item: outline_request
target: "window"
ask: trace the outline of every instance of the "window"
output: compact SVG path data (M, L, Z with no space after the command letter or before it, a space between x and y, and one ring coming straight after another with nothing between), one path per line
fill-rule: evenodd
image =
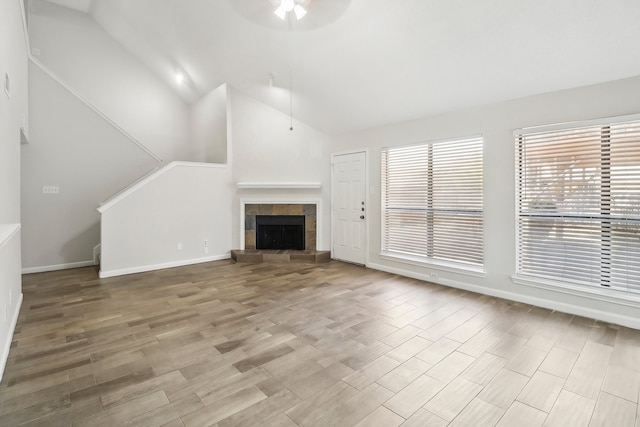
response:
M438 263L453 263L458 266L474 269L483 265L483 141L481 137L462 139L383 149L381 170L382 180L382 254L401 258Z
M527 129L516 132L518 241L517 250L517 274L550 281L555 284L633 292L640 293L640 116L588 122L577 126L552 127L545 129Z

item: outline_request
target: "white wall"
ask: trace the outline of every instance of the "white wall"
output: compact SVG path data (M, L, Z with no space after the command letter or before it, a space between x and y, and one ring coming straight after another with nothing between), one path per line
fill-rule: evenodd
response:
M231 134L229 165L176 162L166 166L101 208L102 214L101 231L102 237L101 278L219 259L228 258L231 249L240 247L240 199L267 201L285 200L294 202L321 201L324 235L319 237L320 245L329 246L330 229L328 212L330 188L329 143L327 136L300 123L294 123L294 131L289 131L289 117L231 88L227 88L229 99L229 111L226 118ZM322 188L318 190L243 190L236 187L237 182L322 182ZM203 242L208 239L208 253L204 252ZM212 111L203 106L203 112Z
M194 151L191 157L194 161L198 161L214 163L227 163L227 85L225 84L213 90L191 106L191 130L192 146Z
M290 131L290 120L288 116L246 95L234 88L229 88L232 150L231 160L234 186L239 182L321 182L321 189L303 190L271 190L237 189L233 203L233 212L234 248L240 248L240 200L253 201L276 201L281 200L300 202L321 200L323 234L319 236L318 249L327 250L330 244L330 141L328 136L300 122L294 121L294 130Z
M101 277L113 276L227 258L231 249L231 192L229 168L225 165L197 163L174 162L142 181L139 187L134 187L101 208L102 214L101 230L102 234ZM208 241L207 247L204 246L204 240Z
M21 10L21 2L17 0L4 0L0 6L0 146L0 223L20 223L20 126L27 127L28 112L27 107L27 53L26 40L23 29L23 22ZM10 97L4 93L5 74L9 74L10 82Z
M22 149L23 273L85 265L93 262L93 248L100 243L98 205L155 167L157 163L124 134L130 135L163 160L190 160L195 151L190 142L191 125L190 108L162 81L141 62L103 30L89 15L40 0L31 0L30 39L34 59L52 72L69 90L65 89L32 61L30 69L30 106L34 131L30 138L32 143ZM60 195L46 195L42 193L42 186L59 185ZM85 101L99 111L99 115L81 101Z
M484 155L485 265L486 277L479 278L426 267L419 267L380 258L380 209L370 209L367 224L370 234L369 263L371 267L429 280L429 274L432 270L440 275L438 282L575 313L640 327L640 306L630 306L563 294L514 284L511 278L515 271L515 158L513 130L524 127L636 113L640 112L640 77L587 87L556 92L389 126L341 135L333 138L333 151L370 148L370 182L374 189L369 206L380 206L380 151L382 147L479 134L484 136Z
M130 0L117 0L103 1L83 0L91 2L88 13L113 39L122 45L153 72L159 79L167 83L177 95L190 104L194 103L206 93L192 78L199 73L191 65L184 53L179 50L171 49L165 52L158 45L157 34L153 31L166 32L170 35L174 30L171 26L159 21L156 13L149 14L145 6L138 2L134 6ZM144 20L150 25L141 30L140 23L137 19L129 20L132 16L132 11L137 9L144 15L151 15L149 21ZM177 83L175 77L177 71L182 71L187 78L185 82ZM190 2L188 7L200 7L196 4ZM210 22L205 11L202 18ZM159 8L167 7L167 3L160 3ZM175 3L172 7L182 7L180 3ZM143 5L138 9L138 4ZM133 11L133 16L137 15Z
M22 147L22 209L23 265L25 273L93 263L93 248L100 243L99 216L95 209L104 201L156 166L156 162L148 155L34 64L30 64L30 112L31 124L30 143ZM60 194L43 194L42 186L59 186Z
M29 32L32 50L39 49L40 53L36 58L52 71L77 93L164 160L191 160L189 107L173 91L134 56L102 29L89 15L40 0L32 0Z
M0 379L1 379L10 350L13 335L19 314L22 301L22 288L20 270L20 232L18 227L10 227L0 223L0 309L3 311L0 315ZM10 235L8 237L6 231L9 231Z
M0 4L0 220L0 378L3 372L20 306L22 297L20 271L20 233L17 225L20 221L20 126L27 127L27 94L28 90L27 73L27 44L23 25L22 0L3 0ZM10 76L10 97L4 91L5 72Z

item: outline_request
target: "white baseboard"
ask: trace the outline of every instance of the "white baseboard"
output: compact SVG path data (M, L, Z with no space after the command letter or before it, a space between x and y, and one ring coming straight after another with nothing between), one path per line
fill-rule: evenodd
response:
M367 267L377 270L451 287L500 298L532 305L569 314L581 316L628 327L635 329L640 329L640 319L634 317L626 316L610 311L603 311L542 298L485 287L457 281L444 279L440 278L436 280L433 279L426 274L421 274L415 272L374 263L369 263Z
M7 335L5 343L3 343L2 352L0 355L0 380L2 380L4 372L8 358L13 337L17 323L23 299L23 295L21 292L17 301L13 315L11 321L9 330L12 332Z
M231 258L230 251L228 253L201 258L184 260L175 261L164 263L151 265L131 267L129 268L113 270L100 270L99 275L100 278L105 278L138 273L177 267L227 259Z
M70 263L61 264L45 266L33 267L22 268L22 274L28 274L44 272L55 271L75 268L79 268L91 266L94 266L95 264L93 260L89 261L86 261Z

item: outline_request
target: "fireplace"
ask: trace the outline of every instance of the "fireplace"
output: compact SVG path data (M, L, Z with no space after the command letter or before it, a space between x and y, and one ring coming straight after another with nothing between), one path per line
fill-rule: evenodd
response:
M305 215L256 215L256 249L263 249L267 250L271 249L284 250L290 249L295 250L305 250Z
M301 225L301 245L300 247L300 237L296 237L298 244L294 247L298 250L316 250L317 218L318 211L316 203L245 203L243 206L243 211L244 226L242 232L245 246L241 249L254 250L258 249L257 241L259 236L257 228L258 217L285 217L287 222L291 217L298 217L293 225L299 230ZM288 230L285 234L285 240L292 240L291 234L297 235L300 231L292 232ZM283 225L282 220L276 220L276 223L266 224L276 226Z

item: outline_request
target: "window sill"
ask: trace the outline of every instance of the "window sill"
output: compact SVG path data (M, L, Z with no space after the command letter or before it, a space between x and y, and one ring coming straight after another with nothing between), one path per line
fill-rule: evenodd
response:
M451 262L442 261L419 257L385 252L378 254L382 259L431 269L440 271L444 271L452 273L468 275L468 276L484 278L486 275L482 267L468 266Z
M637 308L640 306L640 295L628 292L612 289L590 287L552 281L532 276L522 275L513 275L511 278L512 282L518 285L527 286L549 291L558 292L573 296L577 296L594 300L607 302Z

